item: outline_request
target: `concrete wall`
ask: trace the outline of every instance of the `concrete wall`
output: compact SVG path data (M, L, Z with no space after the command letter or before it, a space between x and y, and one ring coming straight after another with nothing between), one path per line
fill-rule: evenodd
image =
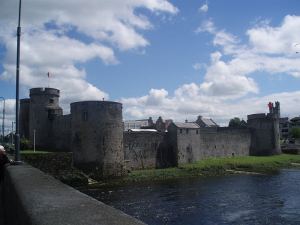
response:
M164 140L165 136L165 133L155 132L124 132L124 150L125 162L126 168L130 170L152 168L161 167L162 152L165 150Z
M113 176L119 176L123 174L124 161L123 138L122 104L117 102L99 101L85 101L83 102L76 102L71 104L71 149L74 154L74 164L78 167L85 169L99 169L99 175L104 177Z
M56 180L52 177L43 173L39 170L27 165L20 165L18 166L10 166L6 168L4 182L1 188L1 202L3 203L5 222L10 225L51 225L55 224L64 225L116 225L134 225L143 224L142 222L128 215L82 193Z

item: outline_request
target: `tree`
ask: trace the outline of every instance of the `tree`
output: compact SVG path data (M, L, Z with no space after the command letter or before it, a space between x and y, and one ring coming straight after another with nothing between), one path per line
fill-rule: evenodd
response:
M246 127L247 125L247 123L242 119L241 121L240 118L236 117L235 117L229 121L229 125L227 126L234 128Z
M299 127L295 127L291 129L291 136L294 138L300 138L300 128Z

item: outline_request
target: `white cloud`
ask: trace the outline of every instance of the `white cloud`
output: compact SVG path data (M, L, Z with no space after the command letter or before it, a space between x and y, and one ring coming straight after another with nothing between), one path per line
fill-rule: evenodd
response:
M287 15L283 20L282 24L277 27L270 26L270 23L260 23L260 22L246 32L248 39L247 43L242 43L240 39L232 34L222 29L218 29L214 24L212 19L203 22L201 26L196 29L196 33L203 32L207 32L213 35L212 39L212 43L219 51L212 52L210 64L206 68L206 72L203 83L198 84L194 83L182 85L175 90L173 95L163 95L159 96L161 104L153 106L148 104L140 98L132 98L129 103L127 99L123 99L125 110L125 117L132 118L130 117L146 118L149 116L162 116L182 121L187 118L191 121L196 119L197 115L202 114L203 116L212 117L221 124L226 125L229 119L237 116L246 119L247 114L265 112L267 112L267 103L270 101L281 101L282 115L292 117L300 114L299 107L295 107L300 104L300 91L275 93L264 96L257 96L260 88L252 76L254 72L262 72L269 74L284 74L288 76L300 77L300 58L295 53L295 44L300 36L300 30L295 28L300 26L300 17ZM200 64L194 64L194 68L199 68ZM147 99L151 93L141 98ZM251 94L258 97L249 97ZM134 113L130 110L134 107Z
M294 55L296 50L295 45L299 40L299 33L300 17L292 15L287 15L284 19L281 25L277 27L271 27L268 23L261 26L252 28L247 31L247 35L249 36L249 41L254 50L260 53L269 54L279 54Z
M247 119L247 115L257 113L268 113L267 103L270 101L274 102L278 100L281 104L281 115L292 117L299 115L299 108L295 107L300 104L300 91L276 93L260 97L254 97L232 101L224 101L224 99L212 96L202 95L198 85L194 83L190 84L186 84L176 90L173 95L159 95L158 105L149 104L145 99L151 98L151 93L145 96L139 98L123 99L121 101L124 105L124 117L128 119L131 118L148 118L149 116L156 117L161 116L165 119L173 119L176 121L183 121L187 119L190 121L195 121L198 115L203 115L201 116L212 118L220 124L226 126L231 118L236 117Z
M217 29L212 20L204 21L201 26L197 28L198 32L207 32L213 35L213 45L221 48L221 52L213 53L211 63L207 70L204 83L201 84L201 89L211 95L221 95L231 97L241 97L251 93L258 93L259 89L254 79L250 77L254 72L264 72L272 74L281 73L285 73L299 78L300 70L300 61L291 47L295 48L296 37L300 35L299 31L295 31L291 36L290 33L296 26L300 26L300 17L287 15L283 20L282 24L278 27L272 27L267 23L259 23L246 32L250 40L245 44L241 44L239 38L223 30ZM226 56L226 60L221 60L222 55Z
M208 9L208 4L206 3L202 5L198 10L200 12L206 13L207 12L209 8Z
M203 21L201 25L194 31L197 33L204 32L208 32L213 34L214 33L216 32L216 28L212 20L211 19Z
M137 9L145 9L160 17L167 13L174 16L179 10L166 0L91 0L87 2L82 0L68 0L64 1L56 0L39 1L35 0L28 0L22 4L22 12L21 61L21 74L20 78L22 90L26 90L26 96L28 92L28 88L40 86L48 86L47 72L51 73L50 86L61 89L61 102L67 111L70 103L75 100L89 100L109 98L108 94L86 81L86 75L84 64L90 60L97 58L105 64L117 64L118 60L115 54L116 50L125 51L136 49L142 52L149 42L140 31L152 29L153 26L148 17ZM0 44L4 45L6 52L2 63L4 70L0 76L0 80L15 80L16 40L15 34L17 18L18 1L2 0L0 4Z

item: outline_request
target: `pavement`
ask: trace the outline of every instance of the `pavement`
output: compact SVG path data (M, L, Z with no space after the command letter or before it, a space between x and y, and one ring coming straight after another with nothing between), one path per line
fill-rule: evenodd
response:
M4 219L3 212L4 211L2 197L2 188L0 184L0 225L4 225L4 221L2 220Z

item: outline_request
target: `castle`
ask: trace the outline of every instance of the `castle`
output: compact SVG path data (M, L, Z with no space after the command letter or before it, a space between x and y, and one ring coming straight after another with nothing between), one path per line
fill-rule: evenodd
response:
M147 129L136 131L131 130L125 131L122 116L122 103L107 101L84 101L71 103L71 113L63 116L63 111L59 104L60 90L53 88L31 88L30 93L30 98L20 100L20 135L30 140L31 143L35 142L37 148L65 151L73 151L74 166L85 169L98 170L101 176L106 177L123 175L125 170L134 169L157 168L176 166L183 163L189 163L210 157L221 157L255 155L272 155L281 153L279 127L280 107L278 102L272 107L267 115L263 113L248 115L247 127L243 128L220 127L216 126L206 127L201 123L201 116L193 123L187 121L184 123L170 122L166 131L161 117L157 122L158 129Z

